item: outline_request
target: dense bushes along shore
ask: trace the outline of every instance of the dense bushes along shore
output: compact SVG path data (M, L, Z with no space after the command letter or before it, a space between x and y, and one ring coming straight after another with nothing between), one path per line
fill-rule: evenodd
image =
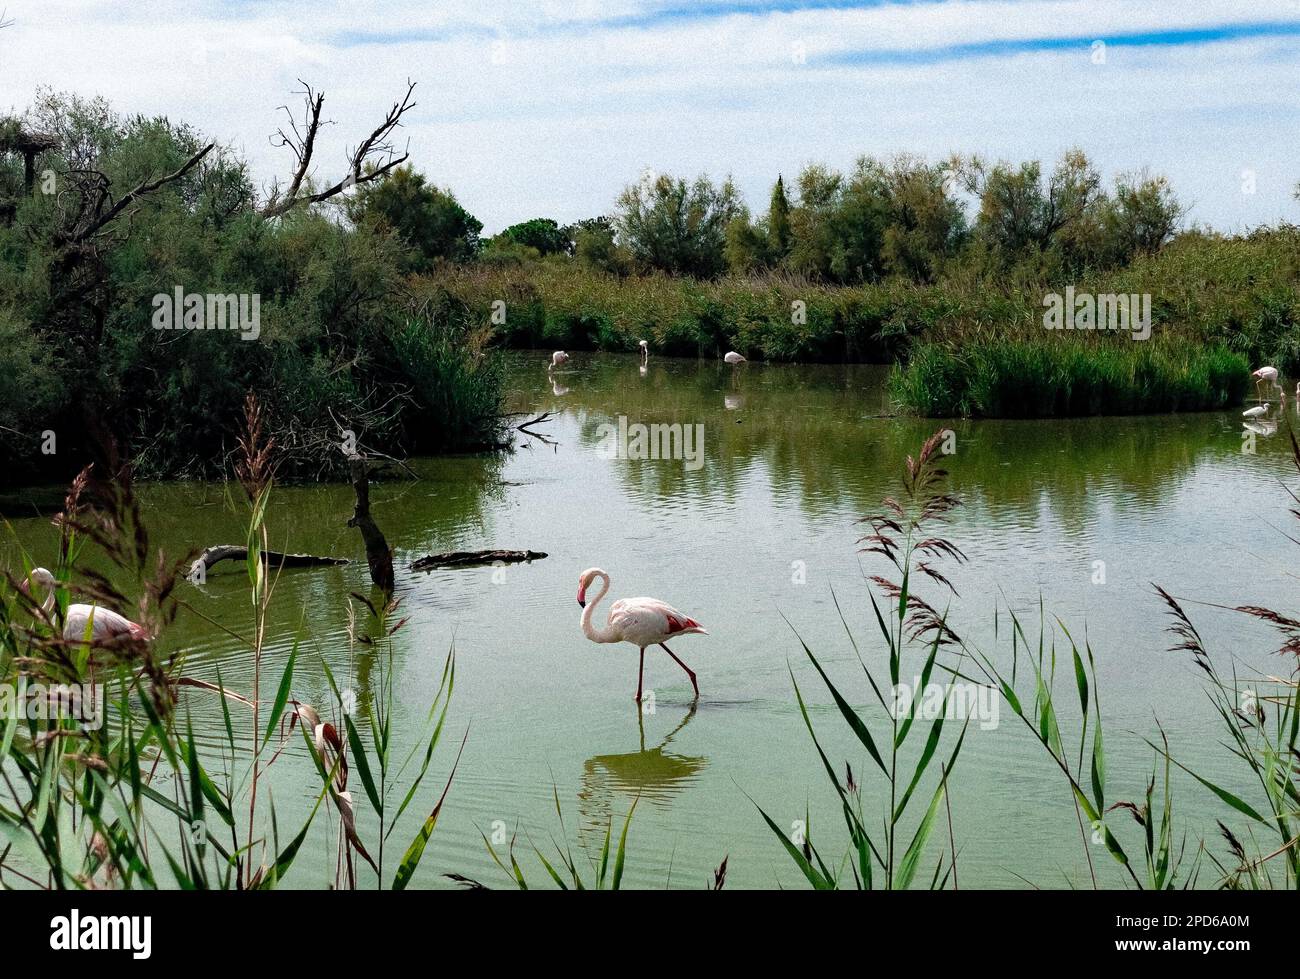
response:
M0 458L10 479L66 475L86 459L89 429L109 427L145 474L211 476L225 471L234 414L248 389L258 389L289 476L339 475L348 431L366 448L396 455L487 448L501 443L500 380L491 346L630 350L645 338L658 355L715 357L734 348L757 360L901 362L893 387L902 409L931 414L1052 414L1205 408L1239 400L1247 365L1268 362L1300 374L1300 232L1286 225L1238 237L1179 230L1183 209L1162 177L1120 175L1109 190L1082 152L1070 151L1052 169L957 158L934 164L903 155L886 162L864 157L849 174L809 165L787 189L778 177L766 212L752 216L729 181L649 176L620 195L614 215L567 224L534 217L485 240L481 222L408 163L366 150L350 164L354 180L325 185L305 167L303 147L284 137L299 165L288 181L260 192L239 156L164 118L122 117L101 100L44 92L22 117L0 120ZM1043 299L1071 287L1081 292L1150 295L1152 340L1043 330ZM154 296L184 294L258 297L261 321L246 341L229 331L153 329ZM20 148L34 132L46 147L34 160L39 186L26 186ZM1027 364L1054 394L1007 396ZM389 133L410 105L410 91L376 131ZM320 103L308 88L302 112L308 124Z
M491 323L494 303L505 303L494 329L498 341L509 346L633 351L643 337L664 355L711 356L730 348L770 360L887 362L908 353L917 342L959 342L972 336L1043 339L1071 347L1092 339L1082 334L1053 334L1043 328L1044 296L1065 289L1061 281L1035 277L955 277L924 285L898 277L852 286L834 286L781 272L701 281L658 273L618 277L561 258L513 263L448 266L411 284L414 296L439 319ZM1235 239L1191 233L1122 269L1082 275L1068 283L1080 292L1151 295L1153 337L1195 345L1224 346L1254 361L1274 362L1288 373L1300 373L1300 290L1300 230L1287 227ZM1135 344L1128 336L1102 337L1118 346Z

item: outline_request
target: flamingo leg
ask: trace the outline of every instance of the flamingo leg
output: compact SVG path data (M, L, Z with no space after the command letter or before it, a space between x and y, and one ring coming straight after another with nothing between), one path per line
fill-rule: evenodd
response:
M666 646L666 644L660 643L661 646L668 654L689 676L694 690L695 698L698 699L699 692L696 674Z
M644 647L640 647L640 661L638 679L638 687L635 699L636 704L640 704L642 700L643 679L644 667Z

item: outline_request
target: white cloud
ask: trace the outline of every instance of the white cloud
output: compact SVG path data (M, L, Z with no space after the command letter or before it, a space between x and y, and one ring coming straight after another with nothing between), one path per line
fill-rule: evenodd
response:
M417 165L456 195L493 230L539 214L568 220L608 211L618 191L647 165L671 172L733 174L751 202L761 205L778 171L791 175L808 160L846 167L861 153L980 151L995 156L1053 158L1069 145L1082 145L1107 173L1146 165L1169 174L1197 220L1231 230L1298 215L1289 194L1300 173L1295 147L1294 64L1300 38L1266 25L1298 22L1300 5L1288 0L1244 6L1227 0L1136 4L1114 0L968 0L724 14L727 4L603 2L479 3L127 3L24 0L7 6L14 25L0 33L0 107L23 107L39 84L109 97L120 110L181 118L242 149L264 181L288 165L268 139L301 76L326 92L326 114L337 123L324 132L319 157L322 177L342 169L345 153L399 95L408 76L419 82L416 108L404 132ZM1110 44L1104 66L1092 63L1087 43L1046 50L1043 41L1200 30L1236 25L1231 39L1215 43ZM1243 169L1256 171L1257 194L1241 193ZM806 64L792 58L795 43L807 50ZM952 48L993 44L988 54Z

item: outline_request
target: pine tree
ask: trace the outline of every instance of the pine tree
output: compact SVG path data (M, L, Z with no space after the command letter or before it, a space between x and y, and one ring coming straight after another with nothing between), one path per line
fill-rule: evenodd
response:
M779 175L772 193L767 223L768 243L773 262L778 264L789 253L791 241L790 205L786 194L782 177Z

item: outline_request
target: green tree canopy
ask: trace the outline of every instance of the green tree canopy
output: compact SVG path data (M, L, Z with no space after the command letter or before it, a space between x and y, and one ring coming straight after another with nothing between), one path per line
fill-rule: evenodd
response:
M725 269L726 227L742 211L739 195L729 178L717 187L704 175L689 183L685 179L662 175L627 187L619 197L616 224L620 237L636 261L647 267L671 273L692 275L704 278L716 276Z
M439 258L461 261L473 258L479 252L482 223L462 207L450 190L444 190L426 182L426 178L407 165L395 169L385 178L375 183L361 185L347 206L348 216L358 225L368 225L392 229L413 251L409 264L412 271L425 271Z

